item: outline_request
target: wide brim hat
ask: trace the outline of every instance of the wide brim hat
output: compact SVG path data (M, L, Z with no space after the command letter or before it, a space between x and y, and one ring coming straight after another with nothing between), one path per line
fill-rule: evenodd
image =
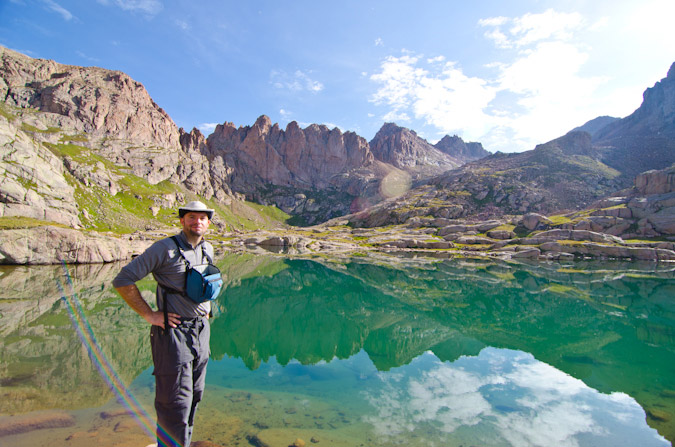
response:
M179 217L183 217L186 213L191 212L203 212L207 214L210 221L212 218L214 213L214 209L210 209L203 203L199 201L192 201L181 207L179 207L178 211Z

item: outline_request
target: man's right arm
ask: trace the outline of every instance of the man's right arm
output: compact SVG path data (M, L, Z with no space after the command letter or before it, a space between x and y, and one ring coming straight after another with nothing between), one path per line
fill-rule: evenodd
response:
M132 309L152 325L156 325L164 328L164 315L163 311L154 311L143 298L135 282L140 280L159 267L166 257L166 251L161 243L156 242L142 254L133 260L123 268L113 280L113 285L117 291ZM173 313L168 313L168 318L169 326L176 327L180 320L180 316Z
M152 309L143 298L138 288L134 283L130 285L117 287L117 291L132 309L136 312L149 323L164 328L164 313L161 311L153 311ZM180 316L173 313L168 313L168 322L170 327L176 327L180 322Z

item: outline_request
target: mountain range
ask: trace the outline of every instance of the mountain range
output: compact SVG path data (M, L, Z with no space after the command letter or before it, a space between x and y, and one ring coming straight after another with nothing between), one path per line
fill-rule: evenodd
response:
M176 126L166 112L152 100L143 85L121 72L94 67L67 66L53 61L34 59L0 46L0 140L4 151L0 165L0 217L26 217L81 228L112 229L109 210L125 215L124 228L139 227L138 216L150 211L157 220L167 216L177 203L194 196L227 210L221 214L232 226L243 220L265 220L246 201L277 207L292 216L291 223L312 224L347 214L356 215L374 204L391 211L401 204L409 207L412 196L421 210L441 201L453 217L490 216L536 211L549 212L579 208L629 185L638 172L669 167L675 160L675 63L665 78L645 92L642 106L627 118L601 117L533 150L517 154L491 154L479 144L448 135L433 145L409 129L387 122L369 143L356 133L314 124L303 129L294 121L282 129L263 114L251 127L224 122L208 137L195 128L188 132Z

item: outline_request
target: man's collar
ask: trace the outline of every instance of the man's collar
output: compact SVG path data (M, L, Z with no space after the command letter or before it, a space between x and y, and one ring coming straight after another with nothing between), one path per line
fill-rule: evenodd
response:
M178 235L179 240L181 241L181 245L185 247L190 247L188 248L193 249L192 245L189 242L183 230L182 229ZM203 236L200 241L194 248L196 248L203 244L205 240Z

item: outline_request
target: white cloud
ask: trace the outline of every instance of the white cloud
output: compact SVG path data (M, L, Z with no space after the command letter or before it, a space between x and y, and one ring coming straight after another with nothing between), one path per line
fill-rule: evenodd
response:
M573 45L562 42L547 42L541 43L512 62L501 67L498 83L498 90L518 94L517 104L522 107L524 113L512 114L506 120L505 124L513 130L517 138L527 138L541 143L578 125L584 110L592 110L597 99L593 96L597 90L609 78L603 77L584 77L578 74L589 56Z
M571 38L574 31L584 25L583 17L578 13L561 13L550 9L542 13L536 14L529 13L517 18L498 17L479 20L479 25L484 27L493 28L484 33L487 38L493 40L498 47L502 48L521 47L547 39L566 40Z
M202 133L206 135L210 135L215 129L219 123L202 123L197 126L197 127Z
M61 15L64 20L69 21L73 19L74 17L72 13L57 3L53 0L43 0L47 7L53 11Z
M177 18L174 22L181 30L185 31L189 31L191 27L190 26L186 21L178 19Z
M421 120L422 124L437 129L439 135L456 133L469 140L482 142L488 150L510 152L527 150L561 135L590 119L610 113L615 115L624 111L626 107L611 109L610 105L624 101L625 97L612 96L601 88L610 81L610 77L587 75L582 71L590 57L591 47L579 41L578 34L586 32L591 25L578 13L561 13L550 9L540 14L527 14L516 18L496 17L479 20L479 26L486 28L485 37L502 51L502 60L486 63L480 76L469 75L456 63L444 61L442 56L424 59L421 55L405 52L400 56L389 56L381 62L379 70L369 78L378 84L378 90L371 96L370 101L385 108L382 114L384 120L412 121ZM606 20L599 19L592 26L598 29L606 25Z
M270 74L270 83L276 88L286 90L293 92L308 91L312 93L317 93L325 89L322 83L311 78L308 73L298 70L291 74L283 70L273 70Z
M93 63L99 63L100 61L99 59L92 57L91 57L87 55L81 51L77 50L76 53L81 58Z
M383 40L380 38L375 39L375 43L374 41L375 46L383 46L384 44Z
M380 105L387 105L390 109L383 117L385 121L410 121L410 112L418 119L422 119L425 123L449 132L460 129L475 134L483 134L494 124L494 119L483 111L494 97L495 89L482 79L468 77L452 63L447 63L439 67L430 67L432 71L419 67L420 57L408 55L398 57L389 56L382 64L380 73L371 76L371 79L383 85L371 98L371 102ZM435 58L431 61L435 63L440 59Z
M287 120L285 121L291 120L292 114L293 116L292 112L289 111L284 109L280 109L279 112L279 113L283 120Z
M125 11L138 11L146 14L149 16L154 16L163 10L163 3L159 0L97 0L99 4L108 5L111 3Z
M509 21L510 19L506 17L491 17L493 18L481 19L479 20L478 24L481 26L499 26L503 25Z

